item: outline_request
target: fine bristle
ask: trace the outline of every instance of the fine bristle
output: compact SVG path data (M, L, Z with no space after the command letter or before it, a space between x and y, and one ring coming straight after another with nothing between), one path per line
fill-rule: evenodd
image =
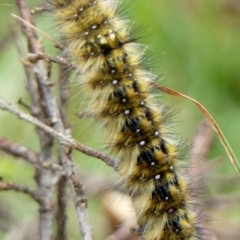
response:
M199 225L198 213L194 208L189 180L179 169L179 163L182 157L179 147L180 143L173 138L169 132L169 108L157 105L149 83L156 78L144 69L143 47L134 41L130 32L131 28L129 22L120 18L118 11L118 2L111 0L47 0L47 6L54 16L68 51L77 65L81 74L80 82L90 99L87 112L106 127L106 140L112 153L118 156L118 170L123 188L131 196L139 227L136 233L140 234L144 240L196 240L203 239Z

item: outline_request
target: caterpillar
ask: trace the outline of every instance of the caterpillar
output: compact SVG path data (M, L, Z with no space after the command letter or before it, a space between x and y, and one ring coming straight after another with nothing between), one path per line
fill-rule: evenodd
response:
M123 19L118 15L119 3L114 0L47 0L46 9L52 13L67 47L67 52L74 60L81 72L80 81L84 87L84 91L90 99L86 111L98 122L104 124L106 131L106 141L111 151L118 161L118 172L123 189L130 195L136 213L138 228L133 231L138 234L145 240L193 240L206 239L197 208L195 202L191 181L184 173L179 166L181 158L181 144L171 137L168 127L168 108L158 104L149 83L156 79L152 73L145 70L143 49L132 36L129 21Z

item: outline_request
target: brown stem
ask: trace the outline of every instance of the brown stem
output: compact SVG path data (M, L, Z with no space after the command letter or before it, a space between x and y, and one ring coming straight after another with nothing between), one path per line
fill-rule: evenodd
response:
M69 147L77 150L89 156L90 156L94 157L103 161L108 165L112 167L117 171L117 165L115 161L105 154L92 149L80 143L74 139L55 130L40 121L34 117L19 110L16 105L8 103L1 96L0 98L0 107L2 110L6 110L18 116L19 118L24 120L34 125L56 138L63 144Z
M42 200L42 196L41 198L40 195L37 191L33 190L32 191L29 187L22 185L13 183L3 182L1 180L0 185L0 190L4 190L5 191L9 190L13 190L15 191L24 193L28 195L36 201L41 204Z
M57 210L56 214L57 230L56 240L67 240L66 225L67 221L66 208L67 204L66 185L67 180L65 176L62 176L59 181L58 184L57 189L58 193L57 200Z

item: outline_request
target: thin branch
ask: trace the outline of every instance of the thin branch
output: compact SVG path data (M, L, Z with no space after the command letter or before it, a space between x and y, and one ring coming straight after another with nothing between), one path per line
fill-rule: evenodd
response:
M62 176L58 182L57 189L58 193L57 200L57 210L55 218L56 218L57 225L57 229L56 240L66 240L67 238L66 228L67 220L66 208L67 202L67 196L65 187L66 185L67 178L64 176Z
M33 190L28 187L24 185L16 184L12 183L4 182L1 181L0 184L0 190L4 190L5 191L9 190L13 190L15 191L24 193L28 195L36 201L36 202L41 203L43 199L40 197L39 193L35 190Z
M26 103L20 98L18 101L18 104L21 105L30 112L32 112L31 106Z
M37 164L39 158L39 154L38 153L23 146L19 144L9 140L1 136L0 137L0 149L16 157L20 157L23 158L32 164Z
M70 62L65 58L61 56L54 57L46 54L42 52L36 54L34 53L29 53L27 57L27 59L29 62L33 62L33 63L39 60L43 60L47 62L53 62L61 65L67 67L67 70L76 70L78 69L76 65L72 62Z
M117 172L117 165L115 161L105 154L92 149L80 143L76 140L61 133L53 129L40 121L34 117L19 110L17 106L13 104L6 102L1 96L0 98L0 107L2 110L6 110L18 116L19 118L24 120L32 124L46 132L52 136L56 138L63 144L69 147L77 150L89 156L91 156L101 160L105 162L107 165L113 167Z
M58 190L57 201L58 204L56 216L57 228L57 233L56 240L67 240L67 217L66 210L67 206L66 189L66 184L68 179L64 176L58 181L57 192ZM69 67L60 65L59 68L59 73L58 82L60 97L60 104L59 108L61 119L65 129L69 128L69 123L67 117L67 103L70 95L69 92L69 76L70 74ZM60 165L64 165L64 163L63 159L66 155L66 153L61 154L62 152L60 148L59 154L60 152L59 163ZM68 159L71 159L72 155L70 150L68 155L67 153Z
M40 154L24 146L10 140L4 137L0 136L0 150L1 150L16 157L19 157L25 160L34 165L35 168L39 168L48 169L58 173L59 175L63 176L67 175L66 174L64 170L63 167L56 163L52 162L41 161L40 158Z
M27 87L27 89L30 95L32 104L30 111L31 110L32 115L39 119L43 121L43 117L41 111L40 101L39 97L38 88L35 80L34 75L31 68L23 61L22 60L23 65L22 63L25 72L27 83L26 81ZM25 58L27 55L25 51L23 50L25 49L23 44L19 36L18 32L20 31L19 24L16 22L14 26L15 31L14 38L16 46L20 56L20 59L25 59ZM38 134L40 139L40 142L43 137L43 133L42 132L38 130Z

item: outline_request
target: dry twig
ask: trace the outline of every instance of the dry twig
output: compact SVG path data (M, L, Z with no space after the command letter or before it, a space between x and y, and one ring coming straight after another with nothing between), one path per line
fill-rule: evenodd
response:
M0 109L9 111L19 117L19 118L24 120L32 124L46 132L52 136L56 138L63 144L73 149L75 149L89 156L91 156L101 160L107 164L107 165L113 167L117 172L117 169L116 162L108 156L103 153L99 152L88 147L80 143L76 140L59 132L58 132L30 115L25 113L18 109L16 105L6 102L1 96L0 98Z
M43 200L38 192L34 190L32 190L28 187L23 185L13 183L3 182L1 180L0 185L0 190L6 190L4 191L11 190L12 190L24 193L28 195L36 201L41 204L42 200Z

